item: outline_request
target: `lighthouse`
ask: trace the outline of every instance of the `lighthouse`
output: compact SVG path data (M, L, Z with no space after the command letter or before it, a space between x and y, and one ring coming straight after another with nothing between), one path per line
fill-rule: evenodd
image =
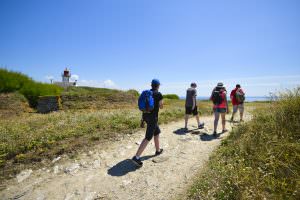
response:
M53 83L64 88L67 88L72 86L76 86L76 84L77 80L73 81L75 82L70 82L71 74L70 70L67 68L65 68L65 69L61 75L62 79L62 81L60 82L55 82Z
M62 82L65 83L69 83L70 81L71 74L69 70L67 69L69 68L65 68L64 72L62 74Z

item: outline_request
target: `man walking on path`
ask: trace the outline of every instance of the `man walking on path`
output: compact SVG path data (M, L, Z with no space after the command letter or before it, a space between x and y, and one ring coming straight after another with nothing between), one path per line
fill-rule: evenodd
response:
M204 127L204 123L200 123L198 112L197 103L197 98L196 100L197 94L197 89L196 91L197 84L195 83L191 83L191 87L187 89L186 97L185 110L186 110L185 113L185 131L188 131L187 124L188 126L188 120L191 114L192 115L196 117L197 124L199 129L205 128Z
M217 137L217 128L219 120L220 115L221 115L222 121L222 133L228 132L225 126L226 124L225 118L226 112L228 115L228 110L227 93L226 89L223 85L223 83L219 83L216 85L218 86L213 89L210 99L211 100L213 101L213 109L215 118L214 121L214 129L213 136Z
M136 154L132 159L132 160L138 167L142 167L143 163L140 157L143 152L154 135L154 141L156 150L155 155L160 155L163 151L164 150L160 148L159 139L159 135L161 131L158 124L158 117L159 109L163 109L163 98L162 94L158 91L160 86L160 81L156 79L153 79L151 84L152 88L151 90L152 92L152 96L154 100L154 109L150 112L143 113L143 120L147 123L147 127L145 137L141 143L136 153Z
M232 90L230 96L232 103L233 107L233 111L231 119L231 121L234 121L234 117L238 110L239 110L240 116L240 122L243 122L243 120L244 106L245 94L240 85L241 84L237 84L235 89Z

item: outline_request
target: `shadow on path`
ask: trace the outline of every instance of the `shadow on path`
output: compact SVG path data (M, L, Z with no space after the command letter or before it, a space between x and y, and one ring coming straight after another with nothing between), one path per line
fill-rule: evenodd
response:
M131 160L132 159L126 159L122 161L121 161L109 169L108 168L107 174L108 174L112 176L122 176L126 175L126 174L137 170L140 168L136 166ZM144 161L149 159L155 157L155 155L151 155L149 156L145 156L141 157L141 160Z
M175 134L180 135L184 135L189 133L194 134L200 134L201 133L199 129L198 128L187 130L183 129L185 128L182 128L178 129L172 132Z
M219 139L219 137L223 134L225 133L220 132L222 133L218 133L216 134L218 135L214 136L210 134L204 134L200 135L200 140L205 141L211 141L215 139Z

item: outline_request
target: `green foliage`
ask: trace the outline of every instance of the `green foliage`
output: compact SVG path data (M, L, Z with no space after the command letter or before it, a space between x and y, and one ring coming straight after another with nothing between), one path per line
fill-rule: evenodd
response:
M253 119L249 122L240 126L233 131L211 158L207 166L195 182L189 192L188 199L276 199L300 199L300 131L300 123L299 119L300 113L300 87L294 91L290 91L281 95L277 101L268 104L264 108L260 107L254 114Z
M117 90L104 88L80 87L68 87L62 94L62 101L63 109L66 110L90 109L101 109L122 108L126 108L131 107L136 104L137 98L137 91L132 90L126 91Z
M172 99L179 100L180 99L178 95L174 94L167 94L162 96L167 99Z
M48 84L37 82L33 80L27 76L23 74L16 72L9 71L5 69L0 69L0 93L4 93L13 92L17 91L24 95L28 100L31 106L34 107L37 105L37 100L39 96L52 95L60 95L62 88L59 87L55 85Z

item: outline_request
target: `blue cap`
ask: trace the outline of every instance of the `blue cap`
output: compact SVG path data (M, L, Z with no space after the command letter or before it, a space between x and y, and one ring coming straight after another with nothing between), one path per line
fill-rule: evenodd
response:
M153 79L151 83L153 85L160 85L160 81L157 79Z

